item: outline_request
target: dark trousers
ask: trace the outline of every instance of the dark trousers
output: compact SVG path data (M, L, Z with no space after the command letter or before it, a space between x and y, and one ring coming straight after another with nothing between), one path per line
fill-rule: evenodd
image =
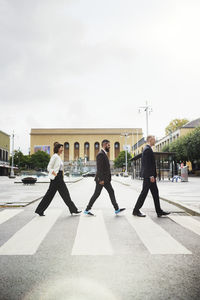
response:
M97 182L96 181L96 186L95 191L89 202L89 203L86 209L87 211L91 209L96 200L100 195L103 188L104 187L107 191L109 193L110 199L115 210L118 210L119 208L118 204L117 204L114 191L110 182L106 183L103 184L105 185L101 185Z
M159 213L162 211L160 206L159 193L156 181L153 184L150 180L150 178L144 178L143 183L143 188L139 196L134 209L134 212L138 212L143 205L149 191L149 189L150 189L154 202L156 212Z
M36 209L36 212L39 213L43 213L47 208L50 204L57 191L58 191L60 195L69 209L71 213L76 212L77 212L77 208L73 202L72 201L69 192L65 183L63 179L63 175L62 171L59 171L59 172L53 181L52 179L49 186L49 188L41 201Z

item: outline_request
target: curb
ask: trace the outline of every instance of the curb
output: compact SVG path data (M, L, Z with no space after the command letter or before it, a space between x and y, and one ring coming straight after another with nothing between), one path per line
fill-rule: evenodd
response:
M165 201L169 203L170 204L174 205L182 209L186 212L193 216L200 216L200 213L194 210L193 209L186 206L183 206L182 204L175 202L171 200L165 199L167 198L160 197L160 199Z
M7 208L5 207L9 208L7 207L11 208L20 207L25 207L43 198L43 196L42 196L38 198L33 200L32 201L25 204L20 204L16 205L18 204L12 204L14 205L10 204L12 205L4 204L6 205L0 205L0 208Z
M183 205L179 203L175 202L171 200L169 200L161 196L160 195L160 199L164 201L168 202L168 203L173 205L184 210L186 212L193 216L200 216L200 213L193 209ZM131 187L131 184L127 184L116 180L113 180L113 181L121 184L127 186ZM137 189L134 190L138 191Z

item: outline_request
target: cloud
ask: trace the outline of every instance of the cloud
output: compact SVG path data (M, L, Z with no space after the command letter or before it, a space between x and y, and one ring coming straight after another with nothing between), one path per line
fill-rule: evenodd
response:
M165 1L155 0L100 1L28 0L0 0L0 101L3 114L0 121L0 129L10 133L14 127L19 137L18 144L23 146L24 151L28 150L29 138L28 133L32 127L117 127L130 126L141 127L145 130L145 114L138 115L138 107L144 104L147 98L155 110L150 118L151 131L160 136L164 133L164 129L168 122L175 116L193 118L198 117L199 106L200 56L200 43L198 37L200 3L195 0L169 0Z

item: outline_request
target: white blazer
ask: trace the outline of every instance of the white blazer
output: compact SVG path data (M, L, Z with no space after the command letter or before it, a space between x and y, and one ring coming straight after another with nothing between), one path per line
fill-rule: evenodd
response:
M48 173L49 171L48 177L52 180L54 180L56 176L52 174L53 171L57 174L59 171L61 163L62 162L60 157L56 152L51 158L47 167Z

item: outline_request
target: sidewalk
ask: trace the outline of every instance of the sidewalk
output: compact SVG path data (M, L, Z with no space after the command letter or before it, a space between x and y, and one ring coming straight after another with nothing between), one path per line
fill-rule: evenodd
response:
M42 198L47 190L49 185L48 178L47 180L43 178L43 181L41 180L37 183L33 185L24 185L19 178L11 179L7 177L1 176L0 179L0 208L3 207L24 207ZM82 178L76 178L72 177L66 181L68 186L82 180Z
M200 215L200 177L189 177L189 182L177 182L179 183L168 181L163 181L157 182L161 199L177 206L178 207L183 209L189 213L193 215ZM131 187L139 193L140 193L142 186L142 180L137 179L133 180L130 176L126 178L114 176L112 179L115 181Z

